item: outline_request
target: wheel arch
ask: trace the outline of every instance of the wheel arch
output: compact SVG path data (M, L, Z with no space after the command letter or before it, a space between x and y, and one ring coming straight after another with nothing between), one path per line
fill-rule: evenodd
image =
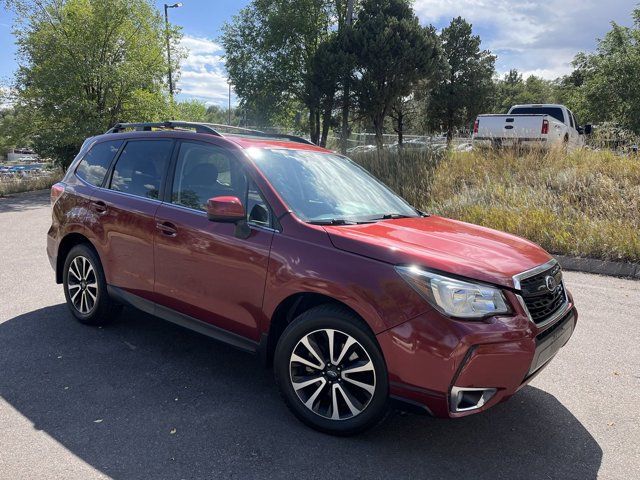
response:
M82 234L77 232L73 232L66 235L59 243L56 259L56 283L60 284L63 283L63 273L65 261L68 254L74 246L81 244L85 244L91 247L100 258L95 247L89 239L89 238Z
M375 339L375 334L366 320L355 310L344 302L336 298L320 293L307 291L305 292L297 292L287 297L280 302L275 309L271 317L269 328L267 333L263 334L262 344L262 352L263 360L268 367L272 366L275 349L279 339L286 328L295 318L314 307L321 305L329 304L338 306L344 309L361 320Z

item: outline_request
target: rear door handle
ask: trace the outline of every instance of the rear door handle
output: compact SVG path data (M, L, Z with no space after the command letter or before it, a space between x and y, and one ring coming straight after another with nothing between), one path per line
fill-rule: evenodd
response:
M156 224L156 228L162 232L164 234L168 236L175 237L177 234L177 228L172 223L168 222L157 222Z
M93 201L92 204L94 210L99 214L103 214L107 212L107 204L102 201Z

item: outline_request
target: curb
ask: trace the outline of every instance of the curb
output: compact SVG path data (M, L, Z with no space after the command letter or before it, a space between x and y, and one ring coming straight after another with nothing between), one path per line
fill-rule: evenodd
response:
M584 258L558 255L554 255L564 270L573 271L619 277L631 278L640 280L640 264L608 261L589 258Z

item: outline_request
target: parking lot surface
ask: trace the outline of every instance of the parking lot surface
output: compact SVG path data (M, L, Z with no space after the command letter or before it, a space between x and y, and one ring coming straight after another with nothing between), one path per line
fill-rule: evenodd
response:
M576 300L580 317L575 335L547 369L509 401L479 415L453 421L393 413L381 426L355 438L335 438L312 431L297 421L282 404L272 380L272 372L261 367L256 358L199 335L128 308L117 322L105 328L86 327L72 320L64 303L62 288L56 284L44 250L50 215L47 193L40 192L0 199L0 479L95 479L323 478L538 479L638 479L640 470L640 282L568 272L565 279Z

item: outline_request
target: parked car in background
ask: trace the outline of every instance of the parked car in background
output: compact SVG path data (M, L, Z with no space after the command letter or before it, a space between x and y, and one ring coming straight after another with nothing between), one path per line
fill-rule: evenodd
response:
M159 124L119 124L104 135L88 139L61 182L51 188L52 223L47 236L47 251L57 282L62 284L70 313L83 324L102 325L112 321L122 305L128 305L259 355L275 372L275 380L289 409L303 422L323 432L346 435L362 431L382 420L391 399L406 408L452 419L484 411L514 395L547 365L573 333L578 316L557 262L539 246L512 235L420 212L352 161L299 138L245 130L223 135L211 125L168 122Z
M376 150L378 148L374 145L357 145L357 146L347 149L347 153L351 154L349 155L355 154L364 153Z
M565 105L549 104L535 105L535 104L513 106L506 115L498 114L487 114L478 116L474 123L473 138L473 146L490 146L495 147L518 146L533 146L547 148L555 146L563 146L569 148L579 148L585 145L584 134L591 134L591 125L580 126L574 114Z

